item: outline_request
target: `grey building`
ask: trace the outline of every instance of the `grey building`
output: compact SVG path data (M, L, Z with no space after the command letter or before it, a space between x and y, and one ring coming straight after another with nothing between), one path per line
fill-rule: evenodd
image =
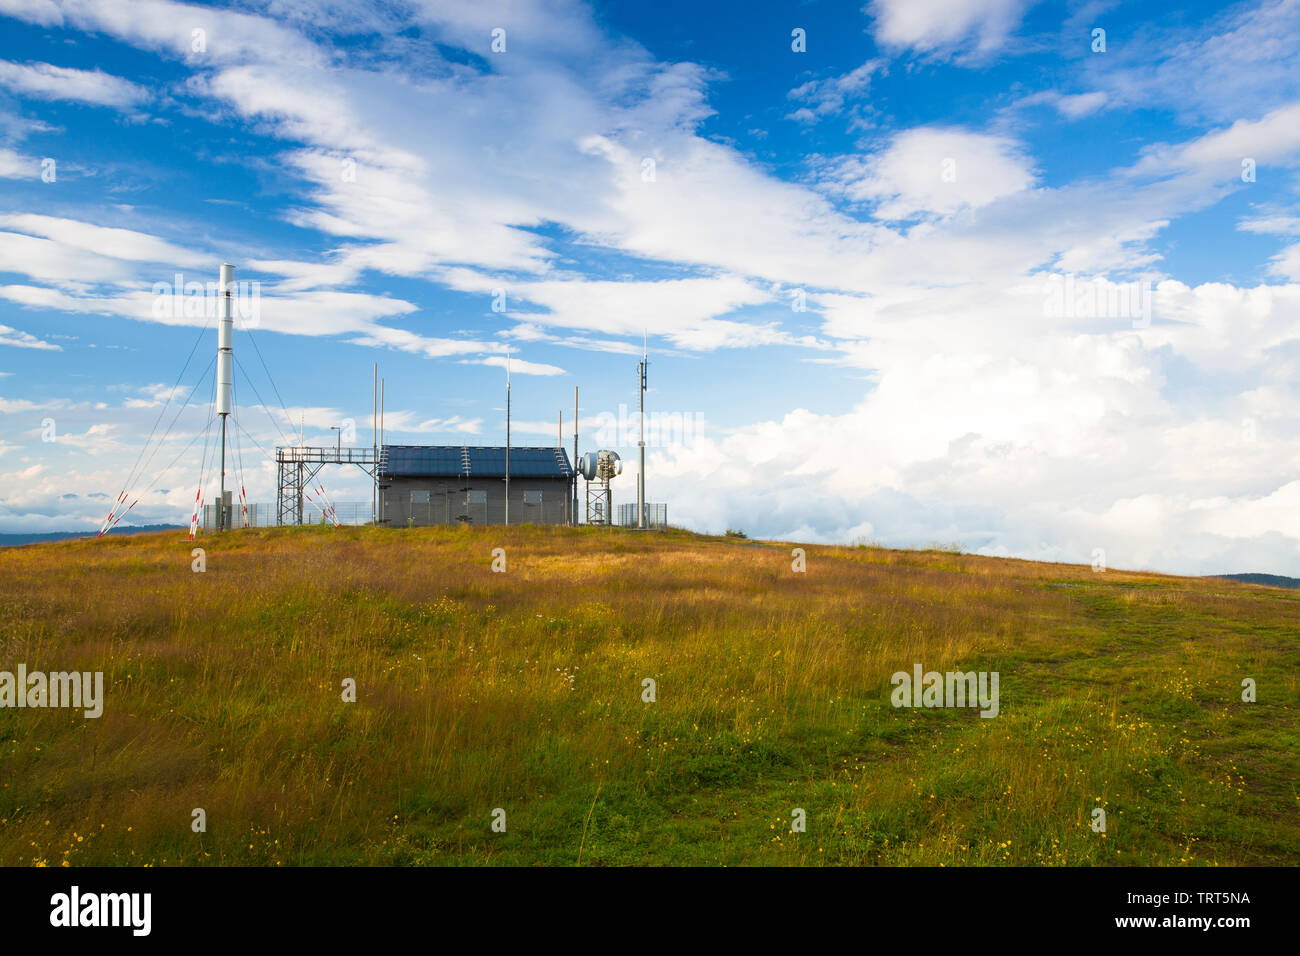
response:
M501 524L506 521L506 447L384 445L380 461L379 489L382 521L390 525ZM511 524L533 523L555 525L572 523L573 468L564 449L556 447L511 447L509 453L509 520Z

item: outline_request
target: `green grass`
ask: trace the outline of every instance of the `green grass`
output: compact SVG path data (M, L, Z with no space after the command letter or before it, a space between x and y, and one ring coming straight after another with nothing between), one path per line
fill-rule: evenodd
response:
M0 550L0 669L105 671L105 715L93 721L72 710L0 710L0 863L7 865L667 864L706 865L1228 865L1300 863L1300 819L1295 755L1300 748L1300 594L1252 585L986 558L946 549L917 552L807 546L807 573L792 573L790 546L673 532L635 535L599 529L304 529L247 530L205 540L207 572L191 572L191 544L175 532ZM918 663L928 670L996 670L1001 674L1000 716L981 720L973 710L893 709L889 675ZM507 549L507 573L490 572L494 547ZM1258 702L1241 702L1242 678L1258 682ZM1094 806L1108 812L1104 836L1089 827ZM806 810L807 832L790 832L793 809ZM206 810L207 832L191 831L192 809ZM356 680L357 703L341 700L343 679ZM657 701L642 701L643 679L656 681ZM492 831L493 809L506 811L506 832Z

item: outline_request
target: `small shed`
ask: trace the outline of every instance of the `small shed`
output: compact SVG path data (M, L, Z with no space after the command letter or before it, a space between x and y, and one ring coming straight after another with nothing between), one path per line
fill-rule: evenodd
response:
M506 469L507 451L505 447L384 445L381 452L379 489L382 521L392 525L503 524L506 520ZM509 522L559 525L571 523L574 471L563 447L513 447L509 449Z

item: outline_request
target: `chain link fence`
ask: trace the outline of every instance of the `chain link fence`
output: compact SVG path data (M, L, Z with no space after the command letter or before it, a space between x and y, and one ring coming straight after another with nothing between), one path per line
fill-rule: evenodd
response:
M646 527L662 530L667 528L667 503L645 503L646 518L645 523ZM638 527L637 504L633 502L617 505L617 525L623 527Z
M334 517L339 524L350 525L368 524L372 521L373 511L371 501L334 502ZM248 527L272 527L276 525L276 506L272 503L248 503L247 523ZM321 524L335 522L324 517L319 507L311 502L304 501L304 523ZM216 531L217 505L208 504L203 507L201 530ZM239 502L234 501L230 510L230 527L238 529L245 526Z

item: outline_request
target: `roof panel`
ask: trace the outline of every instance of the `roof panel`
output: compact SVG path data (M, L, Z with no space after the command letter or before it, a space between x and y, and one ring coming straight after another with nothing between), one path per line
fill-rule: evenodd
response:
M469 461L468 474L479 477L506 477L506 450L504 446L436 446L386 445L387 475L402 477L452 477L466 474L465 459ZM569 478L573 474L566 451L553 447L511 447L509 455L510 477L540 477Z

